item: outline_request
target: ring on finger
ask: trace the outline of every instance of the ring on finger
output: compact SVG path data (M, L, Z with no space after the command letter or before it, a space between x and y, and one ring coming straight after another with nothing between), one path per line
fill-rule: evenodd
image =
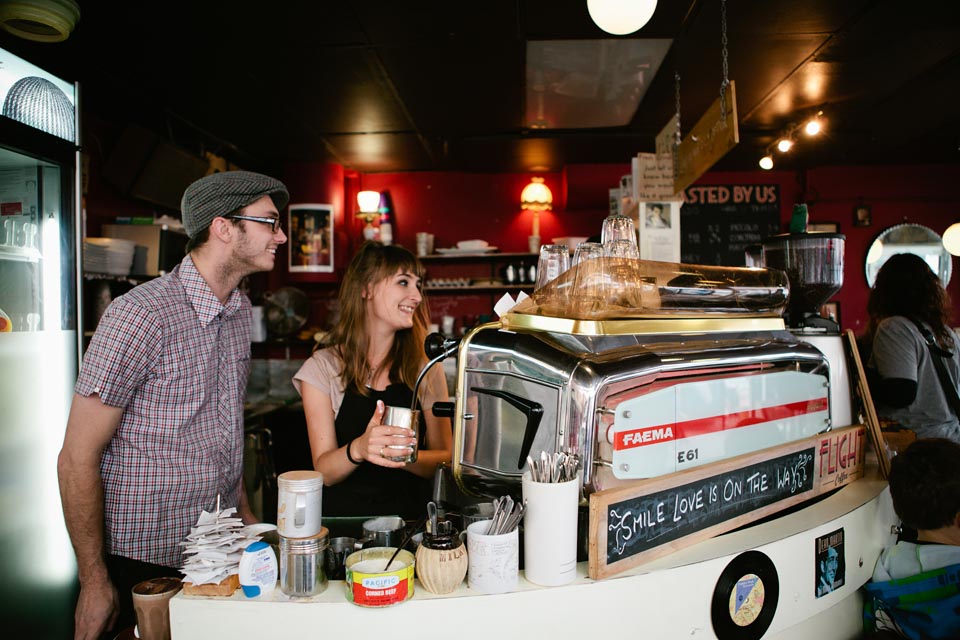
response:
M385 447L383 446L382 445L379 451L379 454L382 458L383 456Z

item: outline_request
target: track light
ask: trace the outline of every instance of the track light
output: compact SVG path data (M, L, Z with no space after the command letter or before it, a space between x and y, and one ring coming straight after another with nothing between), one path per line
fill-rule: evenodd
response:
M802 119L793 121L781 131L778 138L765 149L763 156L759 161L759 166L766 171L773 167L773 150L782 153L789 153L793 148L796 141L800 139L801 130L806 136L811 137L819 135L823 130L823 110L818 110Z

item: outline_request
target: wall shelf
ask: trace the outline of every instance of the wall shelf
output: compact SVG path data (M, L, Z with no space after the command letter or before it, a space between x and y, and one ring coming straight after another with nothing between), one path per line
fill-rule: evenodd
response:
M533 289L533 285L529 284L499 284L497 285L479 285L457 286L440 286L424 287L423 291L428 293L441 295L447 293L453 294L458 293L480 293L503 292L517 291L525 289L529 291Z
M439 254L431 254L427 256L419 256L420 261L425 264L443 263L484 262L502 262L517 259L530 259L534 260L538 259L538 254L532 253L504 253L495 252L491 253L476 253L454 254L443 255Z

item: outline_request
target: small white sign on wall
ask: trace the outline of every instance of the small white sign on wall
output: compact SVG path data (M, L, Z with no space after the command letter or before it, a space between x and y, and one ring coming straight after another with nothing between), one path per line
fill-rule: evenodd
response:
M639 206L639 250L641 259L670 262L680 262L680 208L683 201L677 200L641 202Z

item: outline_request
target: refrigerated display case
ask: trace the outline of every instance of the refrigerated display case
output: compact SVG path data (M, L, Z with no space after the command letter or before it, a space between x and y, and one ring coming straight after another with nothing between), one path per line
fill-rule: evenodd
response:
M76 565L61 511L56 466L78 368L80 350L78 290L79 210L77 86L55 77L0 49L0 315L0 469L4 480L0 484L0 561L8 578L0 582L0 596L6 609L5 628L30 630L30 637L66 637L72 627L72 610L76 595Z

